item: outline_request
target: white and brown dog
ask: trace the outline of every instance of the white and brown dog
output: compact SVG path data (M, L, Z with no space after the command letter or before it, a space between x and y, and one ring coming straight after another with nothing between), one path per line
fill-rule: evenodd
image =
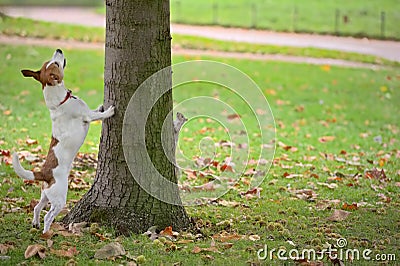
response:
M34 209L34 217L32 223L34 227L39 228L41 210L50 202L51 208L44 218L44 228L43 233L48 231L54 219L66 204L66 200L68 187L68 178L72 165L72 163L87 134L90 122L107 118L113 116L114 112L113 105L104 111L102 106L95 110L90 110L86 103L82 100L72 95L70 90L66 89L63 81L66 62L62 51L58 48L50 61L45 62L39 71L26 70L22 70L22 74L26 77L32 77L41 83L46 105L49 109L52 122L52 137L49 150L44 164L40 171L34 172L26 170L21 166L17 153L13 153L13 166L16 174L22 178L29 180L45 181L42 191L40 201Z

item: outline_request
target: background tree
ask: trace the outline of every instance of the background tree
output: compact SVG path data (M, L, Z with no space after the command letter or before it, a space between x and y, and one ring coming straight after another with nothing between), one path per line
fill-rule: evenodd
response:
M138 233L146 231L150 226L156 225L161 229L167 226L172 226L176 231L189 226L189 219L182 205L169 204L155 198L147 193L140 187L131 174L124 156L122 137L122 128L125 111L130 99L141 83L154 73L171 65L170 7L169 0L106 0L106 30L104 88L104 107L114 104L116 108L115 116L104 121L100 143L98 159L98 167L93 186L64 219L65 223L85 221L98 222L113 226L121 233L126 234L131 232ZM173 165L164 153L161 136L164 122L163 138L168 138L166 150L173 150L173 134L172 117L170 113L172 109L172 93L170 89L155 103L146 122L146 147L150 158L159 172L170 181L176 183L177 179ZM139 99L141 106L146 107L154 101L149 97L143 97ZM153 86L147 95L160 95L158 86ZM143 178L152 179L151 172L142 168ZM166 85L171 84L171 73L164 76ZM175 193L172 197L179 197L176 185L176 191L167 191L164 193ZM138 160L135 167L145 167ZM145 114L137 113L138 117Z

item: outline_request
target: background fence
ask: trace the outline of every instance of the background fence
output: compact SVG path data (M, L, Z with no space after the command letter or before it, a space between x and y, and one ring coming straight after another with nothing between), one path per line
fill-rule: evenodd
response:
M284 0L276 1L269 0L251 1L234 0L230 1L224 0L215 1L209 0L171 0L172 21L176 23L211 25L216 25L274 30L279 31L316 33L323 34L346 35L377 38L400 39L400 3L396 0L384 0L378 1L374 0L362 1L358 0L346 1L340 0L336 1L328 0L305 0L300 2Z

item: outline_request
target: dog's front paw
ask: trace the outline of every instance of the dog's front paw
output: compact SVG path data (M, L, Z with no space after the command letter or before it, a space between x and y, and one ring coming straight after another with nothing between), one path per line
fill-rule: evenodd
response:
M115 106L110 106L105 112L104 110L104 114L106 115L106 118L113 116L115 112Z
M100 112L104 112L104 107L105 106L101 105L94 111Z

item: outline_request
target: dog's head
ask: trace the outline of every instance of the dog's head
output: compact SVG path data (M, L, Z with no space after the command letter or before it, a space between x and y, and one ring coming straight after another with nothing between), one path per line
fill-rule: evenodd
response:
M66 65L66 60L63 54L62 50L58 49L54 52L52 59L44 63L41 69L37 71L27 70L21 70L22 74L26 77L32 77L38 81L42 84L42 90L46 86L54 86L62 84L64 75L64 69Z

